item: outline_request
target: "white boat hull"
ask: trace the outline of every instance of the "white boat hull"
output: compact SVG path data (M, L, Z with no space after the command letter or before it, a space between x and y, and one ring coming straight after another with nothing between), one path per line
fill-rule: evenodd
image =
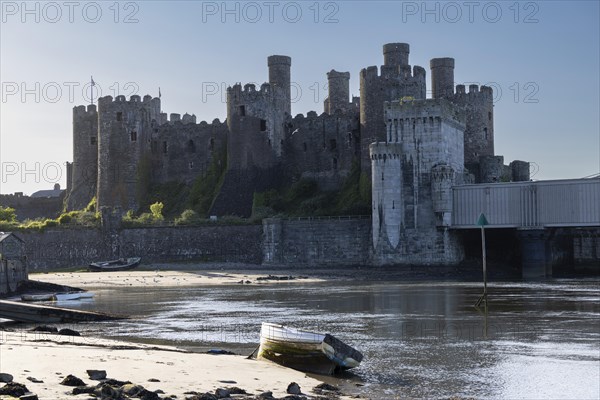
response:
M362 354L334 337L330 335L298 330L293 328L267 323L262 323L260 345L257 358L270 360L284 366L303 371L330 375L337 371L357 367L362 359Z

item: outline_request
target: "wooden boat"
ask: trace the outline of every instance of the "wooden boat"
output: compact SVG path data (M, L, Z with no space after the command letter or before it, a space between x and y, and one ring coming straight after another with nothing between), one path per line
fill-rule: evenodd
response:
M328 375L358 366L362 360L363 356L360 352L331 335L304 331L281 325L263 322L261 327L260 346L258 350L257 359L267 359L287 367L302 371Z
M95 297L93 292L68 292L66 293L55 293L45 294L29 295L25 294L21 296L21 300L26 301L60 301L77 300Z
M107 261L96 262L89 264L88 270L93 272L110 271L121 271L133 269L139 265L141 257L132 257L130 258L123 258L115 260Z
M102 313L62 308L45 305L29 304L21 302L16 302L4 300L0 300L0 318L4 318L22 322L47 323L62 323L73 322L96 321L124 319L124 317L111 315Z

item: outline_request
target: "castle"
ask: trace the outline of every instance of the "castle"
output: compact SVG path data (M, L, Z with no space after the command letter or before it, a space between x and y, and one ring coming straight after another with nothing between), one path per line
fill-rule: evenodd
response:
M435 58L430 61L432 98L427 98L426 69L409 65L409 44L391 43L383 46L384 65L360 70L360 98L350 98L349 86L350 72L328 71L329 96L324 102L324 113L291 116L291 57L278 55L268 57L268 82L258 88L253 84L237 84L227 89L227 121L197 122L195 115L162 113L160 98L133 96L128 100L123 96L99 98L97 105L79 106L73 109L73 161L68 170L67 209L81 209L96 195L98 206L137 211L147 183L179 182L190 184L208 168L219 148L227 150L227 165L223 182L209 214L248 217L252 210L253 194L302 178L314 179L322 190L338 189L356 162L371 178L372 189L373 253L378 263L455 263L463 257L455 238L446 228L450 224L451 188L454 184L529 180L529 164L518 160L505 167L503 157L494 155L493 93L491 87L454 85L454 58Z

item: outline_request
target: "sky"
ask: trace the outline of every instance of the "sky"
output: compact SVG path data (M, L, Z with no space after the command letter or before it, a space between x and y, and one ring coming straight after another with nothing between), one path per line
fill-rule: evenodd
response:
M580 178L600 173L600 10L598 1L427 1L251 1L247 2L197 1L68 1L46 2L1 1L0 50L0 194L51 189L55 182L66 188L66 162L72 161L72 108L90 102L90 78L96 82L95 100L98 95L158 95L160 87L163 112L196 114L198 121L225 120L225 88L238 82L259 84L268 80L267 57L276 53L292 57L292 114L323 111L323 101L327 96L327 71L349 71L351 95L359 96L359 71L364 67L383 64L382 45L398 41L410 44L410 64L424 66L430 91L430 58L449 57L455 58L455 84L486 84L494 88L495 153L503 156L506 164L515 159L531 161L533 180Z

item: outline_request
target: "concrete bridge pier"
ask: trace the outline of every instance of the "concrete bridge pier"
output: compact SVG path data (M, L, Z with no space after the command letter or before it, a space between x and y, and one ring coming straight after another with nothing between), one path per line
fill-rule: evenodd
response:
M552 276L552 266L548 241L549 235L548 231L541 229L524 229L518 231L521 245L521 257L522 275L523 279L532 279L550 277Z

